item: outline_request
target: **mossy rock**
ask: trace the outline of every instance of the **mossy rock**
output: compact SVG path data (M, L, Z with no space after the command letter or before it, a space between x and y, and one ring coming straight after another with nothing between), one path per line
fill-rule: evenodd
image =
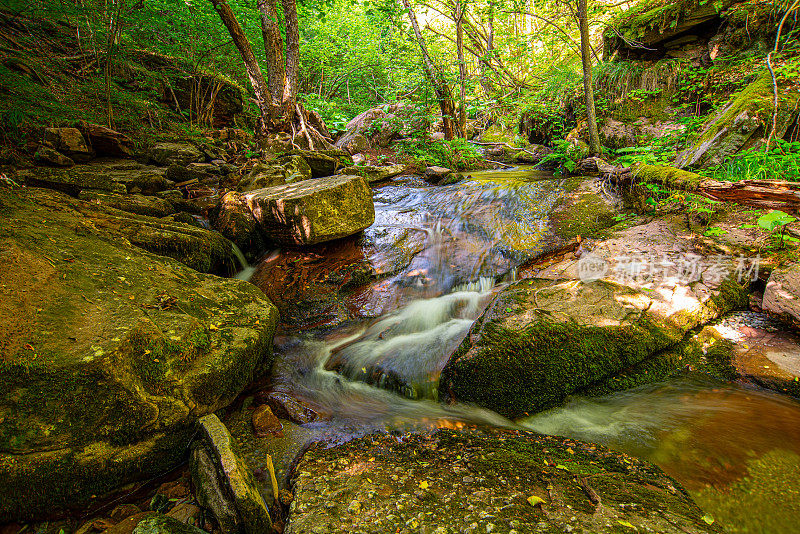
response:
M214 222L214 228L238 247L249 261L253 261L265 250L267 241L265 234L242 197L241 193L233 191L227 193L222 197L219 210L216 215Z
M135 214L156 217L165 217L176 212L175 208L168 200L152 196L147 196L139 194L130 194L126 195L116 194L109 194L92 191L83 191L78 195L78 199Z
M772 125L773 102L773 87L771 75L765 70L751 84L732 96L730 100L706 120L700 131L691 137L687 149L678 154L675 163L676 167L704 167L722 164L726 158L742 150L752 147L765 140ZM798 117L797 108L800 103L800 85L781 83L778 89L778 111L775 134L775 138L782 138Z
M245 192L252 191L264 188L282 185L286 183L287 170L280 164L276 162L265 163L259 161L251 170L246 177L242 178L237 186L238 191Z
M373 224L375 215L371 189L364 178L357 176L338 175L258 190L243 195L242 199L246 203L268 237L275 242L287 245L310 245L341 238L361 231Z
M620 212L621 202L617 199L604 195L594 179L586 179L581 181L579 185L560 198L550 215L550 219L555 233L563 239L570 240L574 239L578 236L585 237L599 237L602 232L616 224L615 218Z
M418 532L584 532L621 534L627 532L697 533L722 531L717 525L707 525L703 513L677 482L653 465L606 448L569 439L513 430L440 430L432 434L395 436L375 434L333 447L312 449L303 456L294 471L294 495L286 534L321 532L348 532L355 533L409 531Z
M469 333L442 371L439 387L446 399L474 403L510 417L533 413L555 406L570 394L612 377L679 343L689 331L744 303L744 290L733 282L725 281L716 292L704 289L674 298L666 291L646 293L637 289L603 281L584 283L577 281L560 282L527 280L509 286L499 294L473 326Z
M377 182L388 179L401 174L405 170L405 165L401 164L395 164L386 166L374 166L370 165L358 166L352 166L344 168L339 171L340 174L361 176L367 179L370 183Z
M312 172L310 167L306 160L303 157L294 155L296 156L285 156L278 159L279 163L285 168L285 182L288 183L303 181L312 178Z
M697 190L703 180L703 177L695 173L683 170L675 167L667 166L649 165L636 163L632 168L634 178L639 182L656 184L664 186L668 188L677 189L684 191L693 191Z
M344 150L337 149L333 150L323 150L319 151L303 150L296 149L286 152L284 156L301 156L309 165L313 178L325 177L335 175L338 169L345 167L352 166L354 163L349 153Z
M244 282L202 274L178 262L146 252L82 214L80 202L47 190L0 191L0 295L0 469L4 497L0 502L0 522L56 512L72 505L80 506L127 483L159 474L185 457L194 420L228 405L254 378L266 372L271 364L271 343L278 312L259 290Z

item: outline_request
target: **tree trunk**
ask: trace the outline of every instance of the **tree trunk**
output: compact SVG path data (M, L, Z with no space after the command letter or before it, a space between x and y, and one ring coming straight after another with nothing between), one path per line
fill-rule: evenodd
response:
M481 85L487 97L491 95L493 90L493 84L489 77L489 72L491 69L490 63L494 48L494 5L490 3L487 24L488 30L486 38L486 49L484 55L480 58L481 78Z
M435 90L442 114L443 128L445 139L450 140L454 138L454 127L455 105L453 99L452 93L443 76L440 71L436 68L431 59L425 41L423 37L415 14L411 7L409 0L402 0L404 7L407 11L417 42L420 48L423 61L423 68L427 78Z
M230 34L235 45L239 51L246 69L247 75L255 94L256 102L261 114L261 123L257 130L263 129L264 122L269 116L269 90L250 44L229 5L223 0L210 0L213 6Z
M266 55L268 83L271 96L272 119L276 120L280 115L282 106L284 86L286 76L283 49L283 39L280 32L276 0L258 0L257 4L260 14L262 31Z
M283 107L291 117L297 101L297 85L299 65L299 26L296 8L296 0L282 0L283 10L286 29L286 70L285 83L283 93Z
M457 125L459 137L466 138L466 98L465 83L467 74L466 71L466 65L464 57L464 51L463 38L464 32L463 28L464 8L463 0L456 0L454 15L454 19L456 22L456 41L457 57L459 64L459 86L460 90L459 97L459 104Z
M578 20L581 38L581 54L583 70L583 81L589 133L589 143L590 155L600 155L601 149L598 133L593 89L591 55L587 10L587 0L578 0Z

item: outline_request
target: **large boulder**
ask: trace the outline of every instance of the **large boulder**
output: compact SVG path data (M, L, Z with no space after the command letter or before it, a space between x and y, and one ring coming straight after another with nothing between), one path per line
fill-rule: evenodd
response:
M159 142L152 146L149 151L150 160L157 165L162 166L176 165L185 166L191 163L200 161L204 159L202 152L192 144L184 143Z
M602 280L586 283L579 281L550 281L531 279L512 284L499 293L483 315L475 323L461 345L451 357L441 374L439 389L448 399L470 402L489 408L509 417L538 412L556 405L569 395L642 362L677 343L691 330L746 302L743 288L727 279L715 291L698 281L692 286L679 283L659 287L657 291L640 289Z
M100 205L135 214L161 218L167 216L176 212L175 208L168 200L152 196L147 196L139 194L131 194L127 195L102 193L93 191L82 191L78 196L79 199Z
M38 164L59 167L72 167L75 163L72 159L62 154L54 149L44 145L41 145L34 154L34 161Z
M290 155L278 159L279 162L285 170L285 182L290 183L310 179L312 178L312 170L305 158L298 155Z
M766 138L772 126L772 111L773 88L772 79L768 72L764 72L752 83L737 93L706 120L699 132L690 137L688 148L678 154L675 163L676 167L702 167L720 165L729 157L742 150L755 146ZM797 108L800 103L800 84L782 84L779 88L779 107L776 124L775 137L782 138L798 117ZM767 114L763 110L771 110Z
M143 251L101 227L97 220L81 214L82 202L45 190L0 191L0 270L3 274L0 303L0 477L3 481L3 497L0 501L0 522L52 514L72 506L81 506L131 482L156 476L184 460L197 418L227 406L254 378L266 372L271 366L271 343L278 312L258 289L244 282L205 275L172 260Z
M133 156L134 146L134 141L127 136L119 132L103 126L82 121L77 126L84 136L89 142L91 148L98 156L121 157Z
M243 195L244 200L270 239L285 245L309 245L341 238L362 231L374 222L375 214L371 190L364 178L357 176L340 175L261 189Z
M67 193L74 196L85 190L112 193L137 193L152 194L168 189L171 185L166 178L164 170L128 161L120 163L80 165L66 169L62 168L36 168L19 171L18 175L28 186L46 187Z
M371 148L369 140L363 135L354 130L346 133L335 142L334 147L346 150L351 154L361 153Z
M611 533L633 532L690 533L721 532L676 482L654 465L596 445L523 431L499 430L439 431L432 434L405 435L401 438L386 434L368 436L332 448L314 448L303 456L293 474L294 499L291 505L286 534L334 532L366 533L371 532L572 532Z
M311 170L312 177L316 178L334 175L340 168L353 165L353 160L349 153L343 150L322 150L318 151L300 150L295 149L286 153L287 156L301 156L307 163Z
M266 237L260 225L251 212L249 207L242 197L241 193L232 191L225 194L220 201L220 206L214 221L214 228L231 241L240 249L248 260L252 261L256 259L258 254L266 248Z
M286 182L286 169L281 165L277 163L267 162L258 162L251 170L248 175L242 178L237 185L237 190L245 192L270 187L282 185Z
M92 157L92 153L80 131L75 128L46 128L44 131L44 143L48 146L68 156L75 161L87 161Z

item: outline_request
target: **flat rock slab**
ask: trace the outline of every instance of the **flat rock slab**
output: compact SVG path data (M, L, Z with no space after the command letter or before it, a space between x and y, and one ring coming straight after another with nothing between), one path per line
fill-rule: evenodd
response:
M780 317L795 325L800 325L800 264L795 264L774 269L769 278L764 294L762 305L763 309Z
M271 343L278 311L258 289L247 283L199 273L174 260L143 251L101 225L103 219L84 216L87 204L51 191L27 188L16 191L0 190L0 390L0 522L55 513L69 506L78 506L136 480L160 474L183 459L197 418L227 406L254 378L269 370L272 359Z
M388 435L373 435L331 448L310 450L300 461L294 474L294 500L291 506L287 534L342 532L359 533L399 532L404 533L501 532L505 533L562 532L620 533L629 532L689 533L720 532L718 526L706 524L703 514L677 482L649 463L595 445L522 431L464 431L441 430L431 435L406 435L399 438Z
M243 195L243 199L271 239L285 245L309 245L341 238L361 231L373 224L375 213L371 191L365 179L360 176L344 176L328 177L261 189Z

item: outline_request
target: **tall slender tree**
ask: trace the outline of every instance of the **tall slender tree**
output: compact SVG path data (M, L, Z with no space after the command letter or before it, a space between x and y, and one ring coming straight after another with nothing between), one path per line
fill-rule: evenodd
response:
M583 82L589 134L589 147L591 155L598 155L602 152L598 133L592 77L592 61L587 9L587 0L577 0L577 15L580 32L581 42L581 54L583 73Z

